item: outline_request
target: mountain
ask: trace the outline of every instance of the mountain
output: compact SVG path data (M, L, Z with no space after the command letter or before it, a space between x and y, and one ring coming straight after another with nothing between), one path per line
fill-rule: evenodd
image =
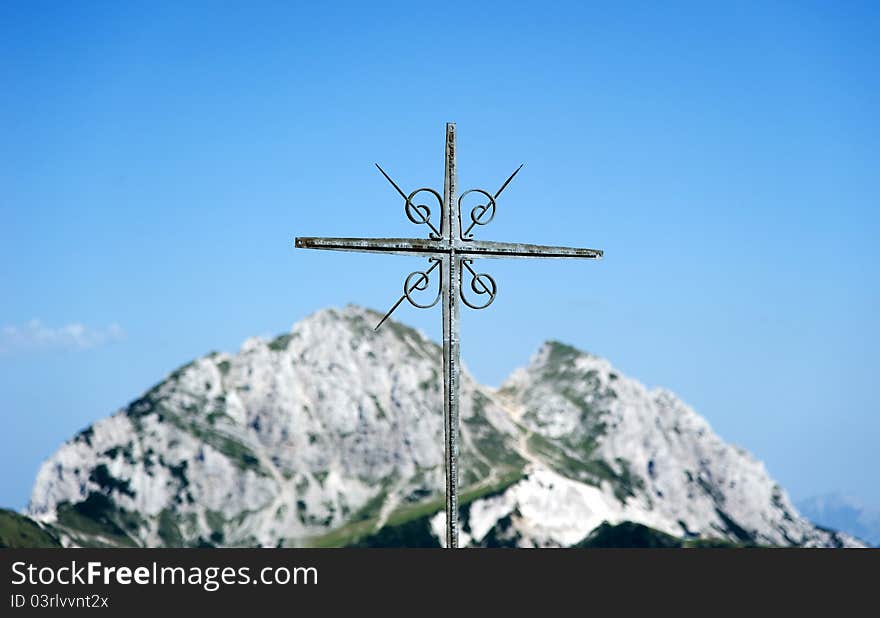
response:
M121 410L78 433L42 465L27 513L70 546L242 546L439 545L444 524L442 491L444 487L440 347L420 333L392 320L374 333L379 313L353 306L319 311L272 340L247 339L237 354L212 353L182 367ZM721 543L836 547L860 544L853 537L819 528L799 515L784 492L751 455L722 441L702 418L667 390L650 390L615 370L608 361L551 341L497 390L479 384L465 371L461 377L461 544L488 546L570 546L588 542L601 531L599 544L648 527L655 542Z
M858 538L863 539L876 547L880 547L880 509L867 506L857 498L839 493L833 493L809 498L798 502L797 507L810 519L824 526L844 531Z

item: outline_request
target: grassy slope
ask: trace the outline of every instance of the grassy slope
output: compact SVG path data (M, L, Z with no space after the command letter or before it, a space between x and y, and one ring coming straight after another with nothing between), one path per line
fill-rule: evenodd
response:
M55 535L41 526L30 518L10 510L0 509L0 548L42 548L61 547L61 543Z
M312 547L339 547L359 545L378 546L411 546L401 541L418 536L421 541L425 541L420 533L423 522L445 508L445 500L441 497L400 507L391 514L380 531L376 530L377 518L374 517L345 525L325 535L311 539L306 544ZM459 498L461 508L479 498L502 491L522 478L522 472L516 471L502 477L493 483L473 486L462 491Z

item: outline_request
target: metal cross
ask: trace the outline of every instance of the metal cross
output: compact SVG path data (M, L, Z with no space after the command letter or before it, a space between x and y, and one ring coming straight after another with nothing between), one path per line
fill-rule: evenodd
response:
M379 170L405 200L405 212L410 221L429 228L428 238L334 238L296 237L294 246L301 248L406 255L427 257L430 266L425 270L413 272L405 280L402 295L377 325L376 330L405 299L418 308L431 308L442 300L445 445L446 493L446 546L454 549L458 544L458 476L459 388L460 359L459 342L459 297L466 306L476 309L488 308L497 294L497 285L491 275L476 272L472 266L474 258L569 258L600 259L604 251L593 249L560 247L476 240L471 232L475 226L488 224L494 217L497 199L523 165L514 172L494 195L482 189L470 189L457 198L456 145L456 128L454 123L446 124L444 183L443 197L431 188L420 188L406 195L377 163ZM439 267L441 281L437 295L431 303L420 303L411 294L427 289L431 274ZM427 204L414 204L413 199L420 193L426 193L436 199L440 209L440 230L431 221L431 210ZM461 219L462 200L469 195L482 201L470 210L470 222L463 231ZM470 278L469 286L473 293L486 300L473 302L467 298L462 282L466 273Z

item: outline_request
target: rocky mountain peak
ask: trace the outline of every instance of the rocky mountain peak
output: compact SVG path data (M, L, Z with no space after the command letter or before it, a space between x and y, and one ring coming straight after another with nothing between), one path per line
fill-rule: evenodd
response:
M439 346L417 331L390 319L379 332L372 331L381 314L354 305L317 311L274 339L248 338L236 354L212 353L179 368L123 409L97 422L64 444L40 469L28 511L68 545L245 545L436 544L442 536L443 444L441 353ZM558 342L548 342L496 391L462 373L461 464L463 539L478 545L573 545L602 525L633 521L682 539L718 539L729 542L792 545L854 544L854 540L819 529L800 517L758 460L723 442L700 416L668 391L648 389L614 369L608 361Z

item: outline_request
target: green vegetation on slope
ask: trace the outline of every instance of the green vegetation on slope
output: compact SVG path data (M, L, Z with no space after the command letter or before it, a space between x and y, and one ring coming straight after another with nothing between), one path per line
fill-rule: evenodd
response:
M382 528L377 531L378 516L350 523L326 534L309 540L308 545L314 547L343 547L347 546L378 547L404 546L409 547L438 546L436 538L428 532L427 523L435 514L444 509L445 501L441 496L417 503L401 506L391 513ZM501 477L495 482L475 485L464 489L459 496L460 509L480 498L501 492L521 479L524 474L520 471L515 471Z
M108 496L93 491L84 501L73 504L66 502L60 503L57 508L57 523L59 528L71 536L77 545L85 547L135 547L139 545L129 534L137 531L144 522L138 514L118 508Z
M28 517L7 509L0 509L0 548L52 548L61 547L61 543L55 534Z

